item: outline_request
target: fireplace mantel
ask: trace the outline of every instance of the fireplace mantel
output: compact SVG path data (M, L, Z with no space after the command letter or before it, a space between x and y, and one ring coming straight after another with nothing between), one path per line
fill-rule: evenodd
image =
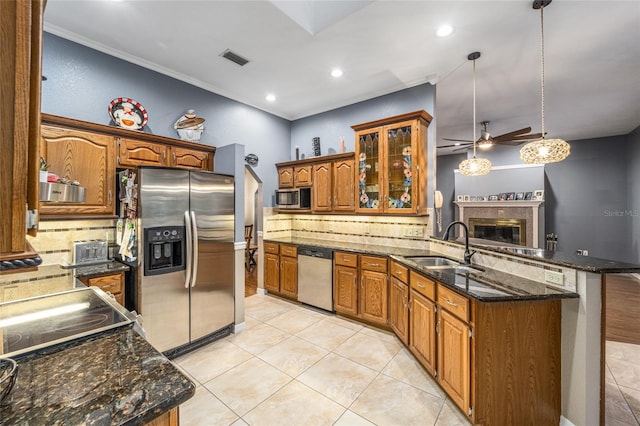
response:
M527 246L535 248L541 248L540 244L544 241L544 201L540 200L528 200L522 201L518 200L516 201L502 201L454 202L458 207L458 219L468 225L468 219L471 217L488 218L527 219Z

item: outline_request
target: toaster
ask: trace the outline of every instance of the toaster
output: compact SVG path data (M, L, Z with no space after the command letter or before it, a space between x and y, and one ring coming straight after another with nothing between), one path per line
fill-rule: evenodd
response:
M106 241L93 240L89 241L78 241L73 243L73 264L80 265L94 263L106 262L108 258L108 244Z

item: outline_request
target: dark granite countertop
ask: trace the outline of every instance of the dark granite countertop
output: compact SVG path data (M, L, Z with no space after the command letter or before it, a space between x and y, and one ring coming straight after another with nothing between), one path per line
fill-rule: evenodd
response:
M88 338L41 350L22 357L15 357L18 364L18 375L15 387L0 407L0 425L34 425L38 424L61 425L134 425L146 423L191 398L195 392L195 385L164 356L157 351L130 326L124 326Z
M470 246L474 248L506 254L560 266L563 266L582 271L604 274L609 273L627 273L640 272L640 264L635 264L624 262L587 256L578 255L573 253L530 248L511 245L499 245L490 241L475 239L470 239ZM464 245L463 241L455 240L451 240L447 243L452 243ZM443 241L438 238L431 237L432 239Z
M96 264L92 265L82 266L74 268L74 273L76 277L86 277L98 275L103 275L112 273L125 272L131 269L129 266L123 263L116 261L109 261L106 263Z
M388 256L424 275L430 276L444 285L470 297L485 302L515 301L578 298L579 294L543 284L532 280L490 269L478 267L477 272L463 272L452 269L429 269L421 266L410 259L411 256L438 256L447 257L439 253L430 250L374 245L359 243L348 243L324 240L289 238L264 239L264 241L297 245L302 246L328 247L336 250Z

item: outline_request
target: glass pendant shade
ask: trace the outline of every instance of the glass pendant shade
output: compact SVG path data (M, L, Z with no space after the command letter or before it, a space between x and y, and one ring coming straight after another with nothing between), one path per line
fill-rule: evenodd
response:
M521 148L520 155L523 162L530 164L544 164L558 162L567 158L570 154L570 145L565 141L561 139L546 139L542 139L528 143Z
M462 175L469 176L476 176L485 175L489 173L491 169L492 165L488 159L482 158L476 158L475 155L472 159L468 159L463 161L459 164L459 170Z

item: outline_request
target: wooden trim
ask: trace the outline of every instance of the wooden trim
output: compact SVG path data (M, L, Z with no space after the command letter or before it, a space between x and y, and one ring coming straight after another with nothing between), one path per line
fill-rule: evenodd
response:
M421 119L428 124L432 121L432 116L424 110L416 111L391 117L389 117L351 126L354 131L364 130L369 128L376 127L399 122L417 119Z
M606 408L605 383L606 355L606 279L606 274L601 274L601 309L600 332L600 391L599 412L600 414L599 419L599 423L601 426L605 425L605 412Z
M69 128L91 131L112 136L159 143L169 145L204 151L215 152L216 147L204 144L199 144L163 136L144 132L125 129L117 127L89 122L50 114L42 113L41 118L42 124L60 125Z
M277 163L274 165L278 168L283 167L300 165L309 164L332 161L343 159L349 159L354 158L355 154L354 152L349 152L345 153L341 153L328 155L317 157L312 157L299 160L294 160L283 162Z

